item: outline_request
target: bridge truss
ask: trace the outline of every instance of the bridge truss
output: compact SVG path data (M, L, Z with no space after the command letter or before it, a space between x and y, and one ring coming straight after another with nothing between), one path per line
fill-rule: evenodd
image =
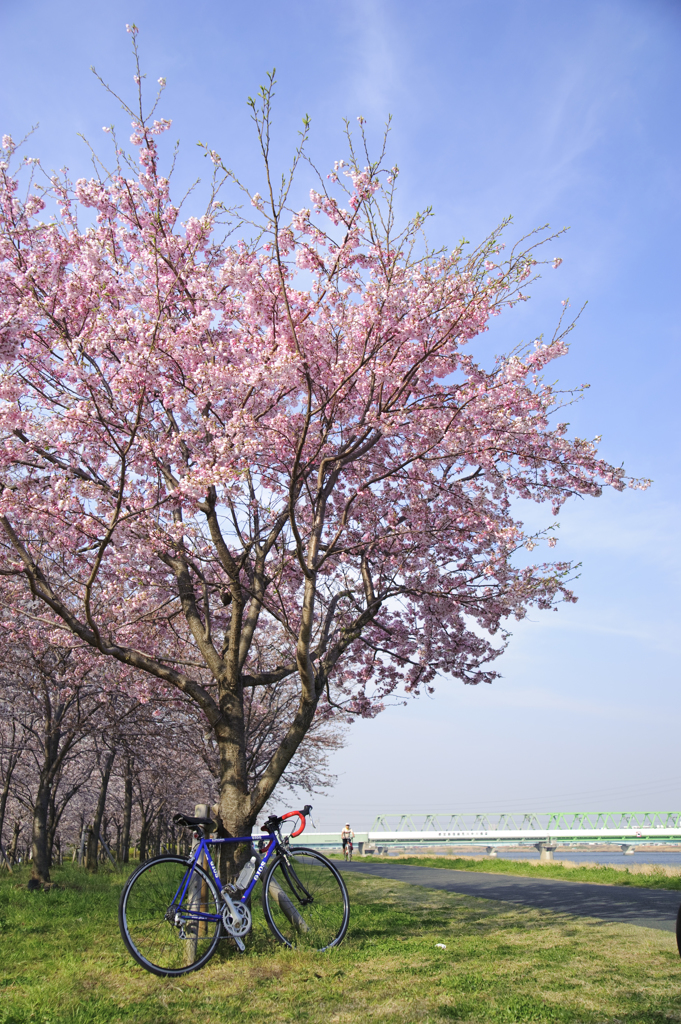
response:
M391 833L402 832L467 832L538 831L543 833L549 831L612 831L633 830L647 832L651 829L666 829L681 830L681 812L656 812L650 811L628 812L602 812L491 813L481 814L472 813L430 814L380 814L376 817L370 833L387 832Z

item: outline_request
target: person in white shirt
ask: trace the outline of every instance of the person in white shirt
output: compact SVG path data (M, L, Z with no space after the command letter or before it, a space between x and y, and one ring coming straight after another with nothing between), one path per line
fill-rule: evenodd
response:
M354 832L351 828L349 823L346 823L341 833L344 856L347 861L352 859Z

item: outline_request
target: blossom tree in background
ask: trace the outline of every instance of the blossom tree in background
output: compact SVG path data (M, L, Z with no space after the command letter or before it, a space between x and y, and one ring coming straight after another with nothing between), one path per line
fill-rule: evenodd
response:
M127 860L131 839L138 848L141 859L160 850L162 841L174 843L178 838L170 820L176 810L192 811L197 800L213 804L219 795L220 761L216 742L202 712L171 689L166 694L140 689L140 681L122 665L102 659L71 634L39 624L41 608L24 604L14 596L22 612L14 621L5 612L0 645L0 867L11 867L8 850L13 844L2 835L8 810L15 825L23 820L30 828L29 842L33 884L50 882L50 867L69 850L92 871L97 871L101 857ZM245 744L249 786L258 781L280 739L297 692L293 681L283 680L269 687L245 692ZM342 745L342 722L318 715L279 782L279 787L317 792L334 784L328 768L328 754ZM17 628L22 619L30 621L30 628ZM115 843L111 834L112 823L116 831Z
M220 760L220 815L223 834L247 833L318 716L374 715L391 694L418 694L443 675L474 684L495 678L490 663L503 647L504 621L571 597L568 563L523 564L514 555L537 542L511 513L515 498L547 502L555 514L568 497L637 484L597 457L595 442L569 438L567 424L550 420L565 400L541 377L546 365L566 352L566 324L552 338L495 358L484 340L491 319L521 300L539 261L538 235L507 253L497 231L478 247L433 252L423 238L424 214L399 229L393 208L398 171L369 156L362 125L360 151L348 131L349 154L310 192L310 208L291 209L295 171L300 171L309 128L306 120L291 174L277 179L270 162L270 84L251 105L264 161L262 195L248 193L248 217L221 203L220 184L240 186L213 150L213 187L205 214L181 221L156 146L171 122L144 115L139 67L140 106L132 115L136 166L116 143L116 169L76 183L55 175L41 183L39 165L18 159L13 141L5 136L0 188L0 568L84 646L194 703L212 729ZM295 703L283 702L277 743L249 784L245 718L257 695L285 680L298 688ZM231 240L239 216L242 239ZM219 226L231 216L232 236Z
M103 668L87 650L74 651L73 646L51 644L45 630L35 630L20 640L5 631L0 645L0 728L5 746L8 737L21 739L12 764L10 747L2 767L4 804L10 794L23 805L31 823L32 878L36 883L48 882L55 836L65 808L90 778L92 766L80 756L88 740L103 724L107 700L106 692L97 679Z

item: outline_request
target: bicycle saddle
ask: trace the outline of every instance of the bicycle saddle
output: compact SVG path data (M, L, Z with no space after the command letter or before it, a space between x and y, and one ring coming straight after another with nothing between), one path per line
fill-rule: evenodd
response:
M203 827L209 830L216 828L216 823L209 818L199 817L194 817L184 814L178 813L173 816L173 820L175 824L192 828L199 827Z

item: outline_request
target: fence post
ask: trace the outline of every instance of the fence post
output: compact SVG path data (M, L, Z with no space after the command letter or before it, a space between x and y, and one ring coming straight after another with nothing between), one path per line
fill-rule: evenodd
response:
M100 842L111 863L113 867L116 867L116 862L104 838L100 834Z
M208 895L207 885L204 880L194 875L190 883L188 893L188 905L190 909L206 912ZM196 960L198 939L206 936L207 926L205 922L198 921L195 926L191 923L189 927L196 927L195 936L187 940L187 966ZM210 804L196 804L194 810L194 817L210 818ZM200 843L197 839L193 836L190 856L194 853ZM206 868L205 857L201 857L200 866Z
M83 862L85 849L88 831L88 825L84 822L82 827L80 845L78 856L78 866L82 868Z

